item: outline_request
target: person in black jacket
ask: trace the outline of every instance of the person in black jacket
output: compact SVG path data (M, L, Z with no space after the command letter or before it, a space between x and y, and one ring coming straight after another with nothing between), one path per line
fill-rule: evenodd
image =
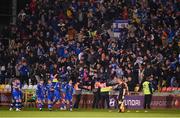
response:
M100 99L100 83L101 82L97 81L94 83L94 87L92 91L93 91L94 98L93 101L93 106L91 107L96 108L98 108L99 103Z
M80 82L77 82L75 85L76 96L76 100L74 104L74 108L79 108L79 104L81 99L82 89L81 90L80 85L81 87Z

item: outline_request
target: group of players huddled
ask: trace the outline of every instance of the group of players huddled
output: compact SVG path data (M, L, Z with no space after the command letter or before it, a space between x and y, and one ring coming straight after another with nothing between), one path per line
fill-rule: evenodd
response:
M40 111L41 111L47 101L48 107L48 108L51 112L53 106L56 104L57 104L61 105L59 106L61 110L65 110L67 109L71 111L72 111L72 99L74 88L72 84L72 80L68 80L70 81L67 83L61 84L63 83L58 82L57 75L56 75L51 79L49 79L47 84L45 84L43 80L39 80L36 90L36 94L37 104ZM22 86L19 80L18 79L14 79L12 82L12 102L10 106L10 110L13 110L13 108L16 108L16 111L20 111L22 106Z
M37 106L41 112L43 108L46 103L48 106L48 110L51 111L54 105L57 104L58 104L60 109L63 110L67 110L72 111L72 101L74 90L74 88L72 80L69 80L69 81L65 83L59 82L57 78L58 75L56 74L48 80L47 84L45 84L45 83L42 79L38 81L37 87L36 90L36 100ZM110 85L109 88L113 90L118 91L118 95L119 94L117 99L119 112L124 112L124 104L123 102L125 94L129 93L128 92L128 88L127 85L123 80L122 78L118 78L117 76L115 83ZM10 108L10 110L13 110L13 108L16 108L16 111L20 111L22 106L22 86L19 79L14 79L12 82L12 102ZM88 89L89 91L89 88L82 87L85 89Z
M19 79L14 79L12 82L11 90L12 96L12 103L10 105L10 111L13 110L14 106L16 109L16 111L20 111L20 110L22 106L22 88L21 90L22 86L22 85Z

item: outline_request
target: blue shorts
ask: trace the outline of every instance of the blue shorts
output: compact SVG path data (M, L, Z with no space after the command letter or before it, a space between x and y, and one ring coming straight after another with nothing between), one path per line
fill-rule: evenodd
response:
M20 100L21 98L21 94L20 96L19 92L13 92L12 95L14 100Z
M65 98L65 100L72 101L72 96L66 95Z
M60 92L59 91L55 91L54 94L55 100L60 100L61 98Z
M42 101L45 100L44 96L40 95L38 95L37 98L38 101Z
M47 97L48 101L53 101L54 97L54 94L52 93L48 94Z

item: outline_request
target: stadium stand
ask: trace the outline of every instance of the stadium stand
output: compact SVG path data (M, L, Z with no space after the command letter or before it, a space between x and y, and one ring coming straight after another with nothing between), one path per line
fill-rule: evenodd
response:
M43 79L47 82L51 75L58 73L60 81L65 81L72 79L74 83L78 82L89 83L96 81L101 81L110 82L115 75L122 76L127 83L130 91L134 91L134 88L141 84L144 78L151 76L152 78L151 82L155 90L161 89L163 92L175 90L179 90L180 84L180 52L178 43L180 38L179 19L179 5L178 0L147 0L149 1L143 0L90 0L74 0L70 1L66 0L31 0L30 4L27 4L24 9L22 9L18 15L17 24L11 24L3 29L0 35L0 82L1 84L0 89L10 87L3 84L9 84L13 78L18 77L24 84L35 85L39 79ZM118 39L110 35L111 28L110 24L116 19L129 20L129 26L121 29L122 33Z

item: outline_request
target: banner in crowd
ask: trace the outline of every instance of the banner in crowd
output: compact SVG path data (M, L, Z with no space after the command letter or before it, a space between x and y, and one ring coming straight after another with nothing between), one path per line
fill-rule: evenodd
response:
M129 23L129 20L114 20L113 25L113 31L114 37L118 38L120 35L122 31L122 28L127 27L128 27Z

